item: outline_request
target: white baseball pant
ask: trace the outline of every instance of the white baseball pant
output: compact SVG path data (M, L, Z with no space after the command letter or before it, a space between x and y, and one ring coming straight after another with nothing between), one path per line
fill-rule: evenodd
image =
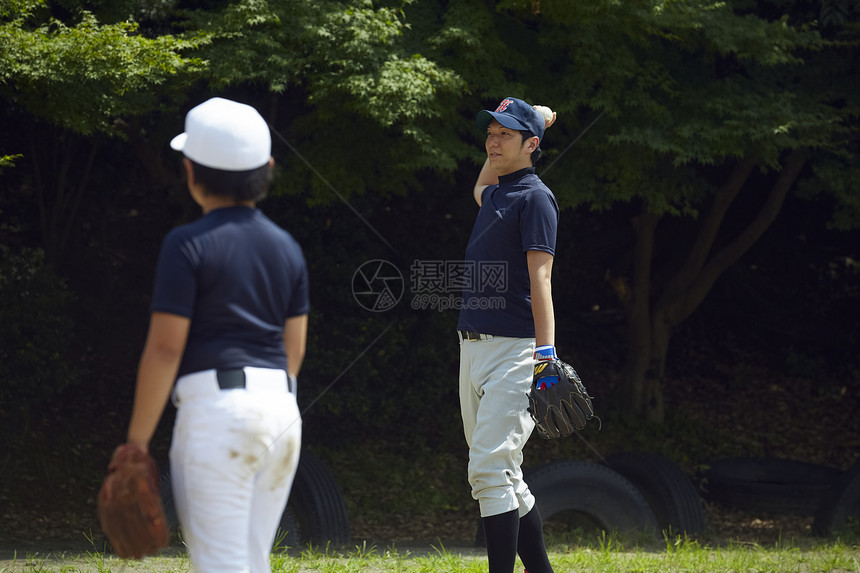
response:
M194 571L201 573L270 573L270 554L276 532L296 473L301 447L301 419L295 396L289 392L286 371L245 367L245 389L220 390L214 369L183 376L177 381L173 396L177 411L170 453L172 488L178 517Z
M523 478L521 467L523 460L523 449L534 428L534 423L527 411L529 391L533 375L535 340L528 338L496 337L485 340L462 340L460 344L460 358L459 387L461 412L466 440L469 447L468 479L472 489L472 495L479 503L482 518L517 510L521 517L533 508L535 500Z

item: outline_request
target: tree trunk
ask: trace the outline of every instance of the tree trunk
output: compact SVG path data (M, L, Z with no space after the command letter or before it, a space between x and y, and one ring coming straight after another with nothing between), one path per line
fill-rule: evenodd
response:
M88 151L73 134L49 132L48 136L42 138L52 142L49 147L37 142L35 133L31 137L31 157L33 172L33 187L37 198L42 246L50 260L55 261L60 259L71 242L72 234L77 223L77 214L87 190L98 148L97 140L92 141ZM87 156L82 160L81 155L85 151Z
M718 278L756 243L776 218L787 194L799 175L806 160L805 151L794 151L789 156L758 214L737 236L718 252L710 254L727 210L746 182L754 166L752 161L744 160L737 165L723 187L718 192L708 213L704 218L685 262L671 278L655 303L651 302L653 296L651 281L655 228L660 216L643 212L633 220L636 240L632 290L622 302L627 312L628 328L628 345L624 377L624 404L628 412L652 422L662 423L665 415L663 395L666 359L673 330L697 309Z
M655 230L660 217L645 210L632 220L635 232L635 247L633 277L633 283L625 303L628 330L627 337L628 342L624 376L625 386L623 398L626 409L635 415L647 417L648 405L654 397L654 386L646 374L649 370L652 342L650 297L651 293L651 268L653 256ZM658 404L651 404L652 409L657 409Z

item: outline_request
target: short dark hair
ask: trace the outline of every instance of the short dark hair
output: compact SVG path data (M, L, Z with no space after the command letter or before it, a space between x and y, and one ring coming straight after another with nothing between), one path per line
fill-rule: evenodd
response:
M532 152L531 157L531 162L533 167L538 162L542 155L542 151L540 147L540 139L539 142L538 147ZM525 140L534 137L538 137L529 131L523 130L518 130L522 136L524 144Z
M272 178L272 167L267 163L260 167L254 169L242 171L230 171L208 167L192 161L195 182L203 186L207 194L216 196L229 197L239 201L259 201L266 197Z

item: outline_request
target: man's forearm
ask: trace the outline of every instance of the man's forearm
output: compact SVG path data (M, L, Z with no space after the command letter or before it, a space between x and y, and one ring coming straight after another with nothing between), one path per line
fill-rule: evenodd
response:
M128 430L127 441L140 446L146 450L161 417L172 387L179 365L179 358L159 355L157 351L149 349L143 355L138 373L133 410Z
M473 190L473 195L479 206L481 203L481 197L484 189L490 185L495 185L499 183L498 175L490 166L488 158L482 167Z
M555 330L554 311L551 290L550 280L548 278L538 284L532 284L531 294L532 298L532 311L535 327L535 340L536 346L550 345L555 346Z
M530 290L532 310L535 328L535 338L536 346L555 345L555 325L551 283L553 255L542 251L527 251L527 261L531 286Z
M146 450L161 417L180 366L190 326L190 319L172 314L156 312L152 315L148 334L138 369L134 403L126 441L137 445Z

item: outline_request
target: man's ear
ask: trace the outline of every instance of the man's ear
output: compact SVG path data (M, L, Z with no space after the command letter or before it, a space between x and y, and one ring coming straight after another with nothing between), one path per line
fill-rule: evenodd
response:
M183 160L183 164L186 172L187 180L188 185L192 185L194 182L194 175L193 164L190 159L189 160L186 156Z

